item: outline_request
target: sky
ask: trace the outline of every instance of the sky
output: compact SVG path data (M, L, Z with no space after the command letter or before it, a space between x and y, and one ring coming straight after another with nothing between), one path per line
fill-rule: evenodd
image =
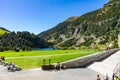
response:
M28 31L35 34L38 34L51 28L52 28L58 24L64 21L68 18L74 16L80 16L88 12L96 10L103 7L103 5L107 3L110 0L0 0L0 27L3 27L11 31Z

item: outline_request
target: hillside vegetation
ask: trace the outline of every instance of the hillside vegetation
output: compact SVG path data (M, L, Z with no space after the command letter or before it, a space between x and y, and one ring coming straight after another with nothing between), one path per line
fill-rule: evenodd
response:
M2 35L6 33L10 33L11 32L6 29L1 27L0 28L0 35Z
M13 50L17 51L21 50L25 51L26 50L31 50L33 48L44 48L49 46L49 43L46 42L35 35L31 33L24 31L22 32L18 32L14 33L16 32L11 32L8 34L6 33L0 36L0 51Z
M54 47L71 48L104 48L109 46L110 47L114 48L118 47L117 44L117 38L120 31L120 0L110 0L109 3L105 4L103 7L103 8L90 12L81 16L74 17L70 18L63 22L57 25L51 29L47 31L43 32L38 35L39 37L45 39L46 41L54 43ZM73 20L68 20L71 19Z

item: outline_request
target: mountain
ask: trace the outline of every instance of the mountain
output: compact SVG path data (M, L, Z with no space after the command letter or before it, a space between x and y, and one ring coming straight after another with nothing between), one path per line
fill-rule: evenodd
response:
M0 35L0 51L12 50L16 50L15 51L19 49L20 50L24 50L22 51L27 50L31 50L33 48L45 48L50 46L50 43L47 42L42 39L41 39L37 36L32 33L25 31L21 32L9 32L9 34L5 33L2 35ZM8 30L2 29L1 30L6 32Z
M117 38L118 34L120 31L120 0L110 0L108 3L103 6L103 8L90 12L81 16L73 17L72 17L61 23L57 25L51 29L43 32L38 35L41 39L42 38L47 41L50 42L54 43L55 48L56 47L69 48L103 48L108 47L108 46L113 48L117 47Z
M0 35L2 35L6 33L10 33L10 31L2 27L0 27Z

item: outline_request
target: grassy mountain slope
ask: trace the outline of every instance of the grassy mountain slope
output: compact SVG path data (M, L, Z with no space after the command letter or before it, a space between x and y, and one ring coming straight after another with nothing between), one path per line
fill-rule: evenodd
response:
M97 48L103 46L101 47L106 47L108 46L113 47L117 47L117 38L118 34L120 31L120 0L110 0L109 3L105 4L102 8L83 15L73 20L67 20L59 24L53 28L38 35L40 37L46 40L54 43L56 47L70 47L76 48L74 47L87 48Z
M10 33L10 31L2 27L0 27L0 35L2 35L6 33Z

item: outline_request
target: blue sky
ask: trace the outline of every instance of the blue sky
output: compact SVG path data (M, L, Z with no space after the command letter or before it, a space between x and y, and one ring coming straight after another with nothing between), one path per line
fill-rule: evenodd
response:
M104 4L108 2L110 0L0 0L0 27L3 27L11 31L29 31L29 32L37 34L41 32L49 29L53 27L59 23L62 22L68 18L74 16L80 16L88 12L101 8Z

